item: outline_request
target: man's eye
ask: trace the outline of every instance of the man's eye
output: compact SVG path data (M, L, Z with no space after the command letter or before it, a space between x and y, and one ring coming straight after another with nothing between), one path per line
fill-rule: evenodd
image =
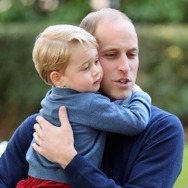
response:
M111 53L104 55L108 58L113 58L117 56L118 55L114 53Z
M113 53L109 53L111 54L106 54L106 56L114 56L116 54Z
M129 59L130 58L133 58L137 56L137 53L132 53L128 54Z

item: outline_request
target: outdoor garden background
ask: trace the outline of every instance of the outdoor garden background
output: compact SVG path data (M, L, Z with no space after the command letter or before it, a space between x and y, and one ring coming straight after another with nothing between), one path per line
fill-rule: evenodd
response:
M32 52L33 44L38 33L48 26L54 24L61 24L65 23L78 25L81 20L86 14L95 9L110 6L121 10L127 14L133 21L136 27L139 39L140 57L140 65L138 79L138 84L151 95L153 104L177 115L181 120L185 130L185 152L184 157L183 170L174 188L186 188L188 184L188 146L187 142L188 116L188 0L172 0L168 1L158 0L141 0L137 1L129 0L51 0L0 0L0 142L6 140L8 141L13 132L24 119L31 114L38 112L40 108L40 102L49 88L39 77L34 67L32 60Z

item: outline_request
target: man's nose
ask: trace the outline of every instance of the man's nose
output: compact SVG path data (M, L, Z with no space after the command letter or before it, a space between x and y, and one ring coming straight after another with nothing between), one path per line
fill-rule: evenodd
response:
M130 71L130 67L129 60L126 54L124 55L122 55L119 61L118 68L119 70L125 73L128 73L126 72Z

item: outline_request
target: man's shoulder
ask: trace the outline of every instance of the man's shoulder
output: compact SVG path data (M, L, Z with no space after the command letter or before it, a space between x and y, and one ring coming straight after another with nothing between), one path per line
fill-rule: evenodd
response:
M37 115L40 115L38 113L31 115L26 118L20 125L16 130L15 132L21 132L19 133L24 132L25 135L27 132L33 132L34 128L33 127L35 123L37 123L36 119Z
M155 106L151 106L151 120L154 119L154 120L159 119L165 119L170 120L175 119L179 119L176 115L164 110L160 108Z
M36 118L38 114L39 116L39 113L35 113L37 114L33 114L29 116L24 120L22 124L26 124L24 123L28 124L31 124L36 123Z
M183 126L180 120L176 115L159 108L155 106L152 106L151 109L151 117L149 122L148 127L156 127L157 129L161 128L159 129L169 129L178 130L178 128L181 132Z

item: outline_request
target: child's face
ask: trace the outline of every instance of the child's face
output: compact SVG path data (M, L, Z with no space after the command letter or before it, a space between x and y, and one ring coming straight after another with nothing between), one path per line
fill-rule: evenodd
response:
M99 61L98 60L98 54L97 49L93 48L84 48L80 45L78 45L72 49L72 54L69 60L68 66L67 67L63 75L64 79L64 85L69 88L76 90L80 92L95 92L99 90L101 81L103 76L103 71Z

